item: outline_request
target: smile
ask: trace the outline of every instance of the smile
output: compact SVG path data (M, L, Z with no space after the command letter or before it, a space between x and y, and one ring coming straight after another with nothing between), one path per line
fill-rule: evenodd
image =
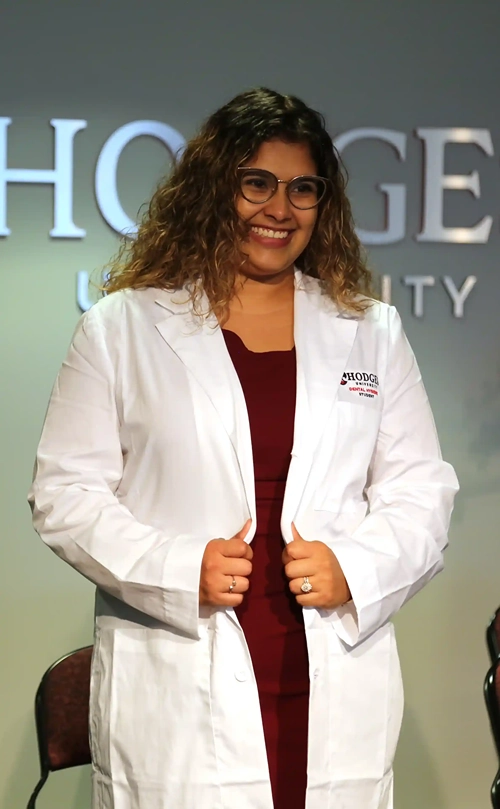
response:
M268 238L281 239L285 239L291 235L291 231L283 230L274 230L256 226L252 226L251 231L262 237Z

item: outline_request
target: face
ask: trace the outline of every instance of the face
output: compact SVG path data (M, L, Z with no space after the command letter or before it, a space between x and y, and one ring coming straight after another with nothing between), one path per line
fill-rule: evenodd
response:
M318 213L318 208L303 210L295 208L288 199L285 184L279 183L276 193L265 203L254 204L239 196L236 203L237 213L250 226L249 236L242 247L242 251L248 258L242 270L245 275L257 279L269 279L290 272L295 261L305 249L311 238ZM263 169L272 172L278 179L287 181L300 175L317 175L317 167L311 156L308 144L286 143L277 139L263 143L256 155L244 164L249 167Z

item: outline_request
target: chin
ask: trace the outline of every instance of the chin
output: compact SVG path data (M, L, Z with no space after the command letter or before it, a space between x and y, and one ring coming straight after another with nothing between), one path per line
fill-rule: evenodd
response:
M241 269L242 273L250 277L271 277L293 271L295 259L292 258L271 261L265 261L254 259L249 255L247 261Z
M247 277L255 280L270 279L285 275L293 272L293 265L288 265L285 267L262 267L249 264L241 268L241 274Z

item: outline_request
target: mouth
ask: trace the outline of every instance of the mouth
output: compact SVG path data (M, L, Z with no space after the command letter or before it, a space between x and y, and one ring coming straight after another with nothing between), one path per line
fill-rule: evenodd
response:
M295 230L278 229L260 226L251 226L249 232L249 237L251 240L264 247L274 249L286 247L290 244Z
M258 226L252 226L250 230L257 235L264 238L268 238L279 239L283 240L289 237L294 231L288 230L281 230L269 228Z

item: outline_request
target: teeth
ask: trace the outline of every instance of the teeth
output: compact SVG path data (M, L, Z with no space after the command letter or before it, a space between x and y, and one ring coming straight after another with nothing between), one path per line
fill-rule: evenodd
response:
M279 239L286 239L289 235L289 231L277 231L255 226L251 228L252 231L261 236Z

